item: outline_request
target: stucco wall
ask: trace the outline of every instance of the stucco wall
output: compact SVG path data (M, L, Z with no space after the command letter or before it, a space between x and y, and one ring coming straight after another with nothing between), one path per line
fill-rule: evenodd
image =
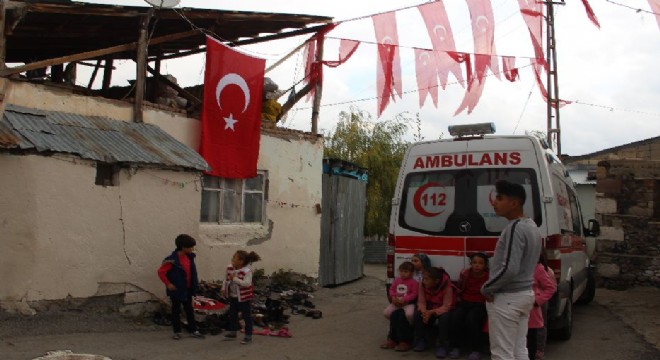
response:
M160 297L164 296L163 286L154 274L163 257L174 249L173 238L180 233L189 233L198 239L198 269L203 280L220 279L234 251L241 249L258 252L264 260L254 265L270 273L279 269L291 269L314 277L318 276L321 216L314 205L321 203L321 188L323 145L321 139L293 135L289 136L262 135L258 169L268 171L268 199L265 224L261 225L211 225L199 223L201 188L192 183L181 189L172 182L188 182L197 178L198 174L190 173L141 169L131 177L123 169L119 187L104 188L94 185L95 170L91 163L77 159L76 163L38 156L0 155L3 172L0 176L3 236L11 244L6 256L0 252L0 269L12 274L11 280L0 285L0 300L34 300L92 296L96 293L99 283L130 283L151 292ZM5 102L38 109L71 112L87 115L105 116L122 121L132 121L132 103L75 95L68 92L23 82L8 83ZM161 110L145 108L144 116L145 122L154 124L193 149L198 149L200 125L198 120Z
M47 157L35 155L21 156L2 154L0 158L0 180L3 190L0 194L0 213L4 251L0 253L0 270L4 275L0 292L0 298L4 301L19 300L32 301L36 300L87 297L97 294L101 283L130 283L149 291L160 292L160 286L154 281L155 269L171 246L173 238L178 233L196 233L198 226L197 221L188 214L198 212L201 193L194 183L200 176L196 173L143 169L131 174L126 169L119 172L119 186L106 187L95 185L96 170L93 163L63 156ZM183 188L175 183L184 183Z

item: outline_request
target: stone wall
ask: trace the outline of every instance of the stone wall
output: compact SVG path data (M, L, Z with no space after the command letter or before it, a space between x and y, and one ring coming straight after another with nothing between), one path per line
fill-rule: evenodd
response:
M631 159L624 160L606 160L598 162L596 193L596 215L601 225L601 234L597 240L596 252L597 274L600 287L624 289L636 285L643 285L660 287L660 243L657 238L660 233L660 161Z

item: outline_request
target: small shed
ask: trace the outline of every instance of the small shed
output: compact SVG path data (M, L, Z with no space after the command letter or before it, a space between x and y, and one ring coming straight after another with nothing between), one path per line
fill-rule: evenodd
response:
M367 170L347 161L326 158L323 163L322 192L321 246L320 257L319 282L321 286L335 285L358 279L363 275L363 269L364 251L363 247L366 201L366 187L368 179L368 174Z

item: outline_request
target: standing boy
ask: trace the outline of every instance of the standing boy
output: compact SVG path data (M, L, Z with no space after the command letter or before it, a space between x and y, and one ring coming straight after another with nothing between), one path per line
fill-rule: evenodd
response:
M181 339L181 323L180 318L182 305L186 314L188 329L195 338L205 338L198 330L194 316L192 304L192 299L198 287L198 280L196 266L194 260L195 258L194 249L196 242L194 238L186 234L181 234L176 237L175 241L176 249L168 256L163 260L162 264L158 270L158 275L161 280L166 285L167 293L171 300L172 304L172 322L174 334L172 339L177 340Z
M523 206L527 196L522 185L501 180L496 182L496 198L493 205L496 214L508 219L509 223L502 232L496 245L488 281L484 285L481 290L487 301L487 309L489 320L489 332L492 360L529 360L526 344L526 337L529 314L534 302L534 295L532 287L535 268L541 252L541 235L535 222L523 214Z

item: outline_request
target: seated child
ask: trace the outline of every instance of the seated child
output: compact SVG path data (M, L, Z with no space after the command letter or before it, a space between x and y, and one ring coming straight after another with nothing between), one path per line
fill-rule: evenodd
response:
M411 262L406 261L399 266L399 277L394 280L389 290L390 303L384 311L384 316L391 321L387 341L380 346L384 349L390 349L394 348L398 351L404 351L408 349L413 337L412 323L419 286L416 280L412 278L414 267Z
M434 346L437 340L431 336L437 329L437 338L438 346L436 350L436 357L443 358L447 357L449 323L450 311L454 308L453 290L449 275L442 268L430 267L424 274L421 288L418 297L418 310L415 314L415 321L414 319L416 341L414 351L424 351L428 345Z
M470 256L470 267L465 269L460 273L459 280L457 284L458 292L458 302L455 310L451 312L450 327L450 337L452 349L449 354L450 358L456 359L460 357L460 347L466 344L469 351L468 360L478 360L480 357L480 350L484 348L485 344L485 336L482 330L483 324L487 317L487 312L485 304L485 297L481 294L480 290L483 285L489 278L488 263L488 257L483 253L476 253Z

